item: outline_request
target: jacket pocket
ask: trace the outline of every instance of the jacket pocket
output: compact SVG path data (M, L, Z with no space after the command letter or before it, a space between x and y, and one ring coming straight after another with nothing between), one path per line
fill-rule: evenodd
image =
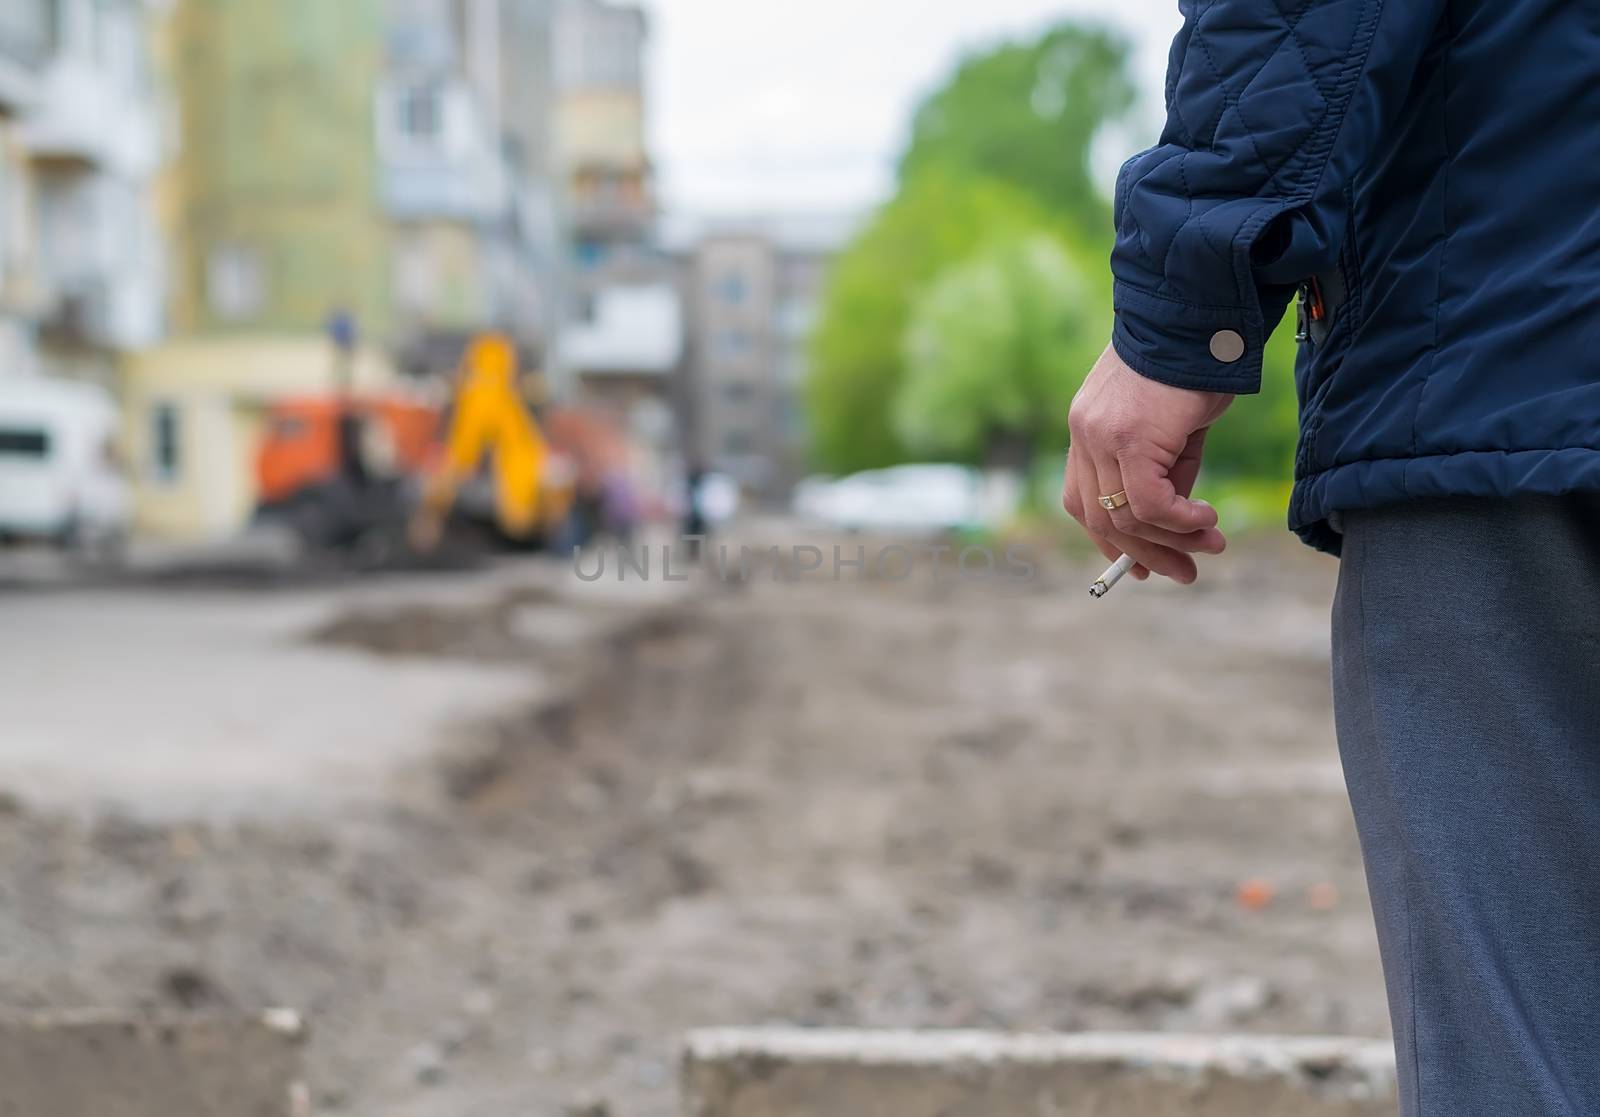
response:
M1296 387L1301 410L1301 441L1297 464L1301 473L1308 472L1316 458L1316 443L1321 424L1322 405L1334 385L1344 357L1363 322L1363 292L1357 231L1353 219L1334 268L1302 283L1297 321L1301 346L1296 365ZM1346 205L1352 204L1347 187Z

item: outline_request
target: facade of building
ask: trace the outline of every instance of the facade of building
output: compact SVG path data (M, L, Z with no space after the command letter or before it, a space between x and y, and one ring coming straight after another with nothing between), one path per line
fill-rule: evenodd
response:
M0 11L0 374L45 372L113 385L121 355L155 344L163 332L167 261L156 217L155 185L164 145L158 81L151 63L149 29L159 5L152 0L9 0Z
M40 353L45 371L113 384L121 355L154 345L164 333L167 259L155 209L155 184L165 148L156 77L150 58L149 23L155 9L147 0L57 0L48 7L47 31L52 42L36 105L26 118L22 136L33 171Z
M830 218L768 219L716 223L676 231L673 237L681 268L689 336L684 375L683 414L691 455L706 466L731 474L753 495L780 500L804 472L806 439L800 395L807 369L807 350L830 260L845 244L853 226L848 219Z
M523 67L548 70L548 62L525 53L549 41L539 0L176 0L171 53L183 141L173 167L168 212L182 263L173 301L178 334L314 333L337 311L352 315L363 337L401 353L432 336L497 326L536 343L547 297L529 226L548 239L553 224L536 200L551 193L532 178L543 163L516 140L545 134L549 104L527 94L509 102L507 55L516 54Z
M472 70L484 5L465 6L448 0L391 0L386 15L384 67L376 96L380 188L393 246L391 293L399 346L427 352L426 340L442 333L460 333L493 321L501 310L496 270L489 263L493 238L504 235L510 212L510 181L501 153L497 89L491 76Z
M479 47L486 71L492 65L497 69L503 149L510 176L516 268L534 282L516 296L513 330L527 345L530 331L538 337L537 360L548 376L556 377L569 271L568 238L560 203L561 181L556 144L555 45L555 0L498 0L498 55L492 54L496 43L486 42Z
M157 207L172 263L168 315L170 336L164 344L125 363L121 392L139 532L186 541L224 537L246 524L252 500L250 460L268 404L287 393L334 389L340 368L323 332L333 314L348 314L366 339L383 338L391 328L389 225L380 205L380 170L375 133L375 97L383 62L383 0L171 0L154 36L157 61L164 71L174 140L160 178ZM373 364L372 347L366 347L356 363Z
M357 365L373 376L449 371L470 334L492 328L514 333L531 361L549 347L560 229L548 180L551 100L542 94L550 72L551 19L547 0L174 0L158 51L169 72L180 141L164 177L161 210L175 257L171 344L130 366L126 384L133 444L147 451L189 445L184 462L139 461L141 527L168 536L214 536L236 530L252 502L246 461L268 403L287 394L338 388L345 365L325 336L334 321L351 323L358 342Z
M32 3L22 1L0 5L0 376L33 372L37 366L34 338L33 244L28 163L22 141L22 121L37 101L50 43L46 6L42 0Z
M575 289L581 296L616 279L636 280L660 264L653 250L658 212L646 127L645 64L648 24L642 8L601 0L558 0L554 15L555 90L556 94L555 150L563 174L564 198L576 259Z
M39 370L103 381L121 391L142 526L165 536L212 537L238 529L250 504L246 464L268 405L286 394L339 388L343 365L328 337L333 322L354 324L357 365L369 382L452 366L467 335L488 328L510 331L560 395L612 403L660 446L671 444L685 326L673 262L660 252L645 123L645 18L640 7L598 0L5 0L0 6L0 372Z
M510 332L535 359L541 358L557 318L551 309L558 236L554 195L548 179L550 36L545 0L391 0L387 16L386 66L379 94L379 145L385 206L393 226L395 307L413 350L425 364L431 340L458 338L462 332L491 325Z
M682 454L677 421L685 332L684 315L673 263L660 249L653 165L648 146L645 78L649 23L641 7L609 0L555 0L553 29L555 113L554 145L570 239L570 262L564 294L568 319L557 365L566 395L611 412L660 462Z
M333 5L310 0L177 0L171 19L170 65L180 142L170 170L167 231L177 257L171 319L177 336L318 332L334 310L347 310L374 336L384 335L391 325L387 223L379 207L379 166L374 135L374 95L382 68L382 0L348 0Z
M320 336L308 334L218 335L173 340L155 349L127 356L121 372L119 396L123 412L122 447L134 471L137 527L144 536L187 542L229 539L249 522L255 506L255 451L270 406L287 396L326 394L334 373L327 343ZM389 390L399 377L385 351L366 345L355 354L342 374L356 390Z

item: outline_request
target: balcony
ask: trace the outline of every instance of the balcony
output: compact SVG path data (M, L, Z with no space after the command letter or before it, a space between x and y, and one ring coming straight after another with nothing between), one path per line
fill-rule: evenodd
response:
M38 26L43 54L34 101L23 119L23 140L38 164L58 170L105 170L126 178L148 177L158 165L161 152L160 122L148 69L147 0L53 0L41 5ZM10 21L21 27L29 22L13 14L0 18L0 28ZM18 0L4 0L4 8L16 9Z
M668 284L612 286L595 294L589 320L568 326L563 335L563 364L583 376L664 379L675 373L683 354L684 340L681 302L677 291Z
M653 208L636 203L605 199L574 199L569 206L570 221L577 232L597 237L627 240L645 238L654 226L656 214Z
M160 153L159 128L152 98L132 88L113 74L74 56L62 56L51 62L40 79L37 98L25 121L25 139L33 159L51 167L108 170L132 176L149 175L158 164Z
M492 176L464 172L462 168L445 160L386 164L383 175L384 211L395 219L419 221L438 220L474 223L491 221L505 212L504 191L499 189Z
M385 211L396 220L486 223L511 217L512 198L509 178L495 138L468 84L458 79L391 81L380 91L378 114L379 151L382 164L382 194Z
M36 178L37 250L34 283L43 340L65 347L130 350L154 343L161 333L165 259L160 231L148 206L148 188L138 188L108 173L53 172Z
M643 237L654 226L657 216L649 170L645 165L626 168L618 168L588 165L577 168L570 181L568 205L570 220L578 232L613 238Z
M110 300L107 286L102 283L89 283L71 291L56 294L49 300L39 321L40 339L55 346L79 348L109 347L112 332Z
M39 339L49 345L64 349L135 350L155 344L161 336L161 310L158 293L154 288L136 281L115 281L103 279L86 281L69 288L59 289L48 298L38 323Z
M162 311L158 291L150 285L136 281L93 280L55 292L47 298L38 324L39 340L58 348L121 351L137 350L156 344L162 335Z

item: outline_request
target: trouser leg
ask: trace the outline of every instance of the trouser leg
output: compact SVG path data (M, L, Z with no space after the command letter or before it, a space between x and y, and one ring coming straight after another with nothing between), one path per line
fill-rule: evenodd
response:
M1334 621L1334 688L1340 747L1367 868L1390 1001L1405 1117L1572 1117L1600 1114L1600 501L1573 497L1505 501L1442 500L1349 516Z

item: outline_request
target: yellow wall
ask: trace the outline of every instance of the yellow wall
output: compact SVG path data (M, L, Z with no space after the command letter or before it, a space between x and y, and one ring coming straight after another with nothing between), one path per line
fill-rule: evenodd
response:
M559 154L564 166L595 164L629 167L642 166L649 160L645 144L644 111L642 100L635 94L624 91L585 91L566 94L557 108L557 127Z
M263 415L274 402L296 394L328 394L335 385L334 353L327 341L316 337L246 337L179 341L130 357L123 371L124 444L136 493L136 530L147 537L192 542L218 540L237 534L248 522L255 505L253 461ZM178 415L179 459L176 474L164 478L156 466L155 415L163 405L171 405ZM394 387L398 381L389 360L376 350L364 349L355 357L354 380L356 387L374 391Z
M392 328L388 223L381 206L373 99L383 61L383 0L187 0L173 6L156 31L155 58L165 75L181 141L161 186L161 204L173 254L170 320L177 334L253 334L318 329L337 308L355 314L365 335L388 339ZM260 306L234 317L211 303L208 281L212 262L222 251L239 252L256 264L262 289Z
M394 304L417 324L436 329L469 329L491 320L494 313L487 264L480 251L480 237L476 230L453 222L411 222L396 227L394 234L395 280ZM407 291L403 289L412 268L421 268L426 278L425 290Z

